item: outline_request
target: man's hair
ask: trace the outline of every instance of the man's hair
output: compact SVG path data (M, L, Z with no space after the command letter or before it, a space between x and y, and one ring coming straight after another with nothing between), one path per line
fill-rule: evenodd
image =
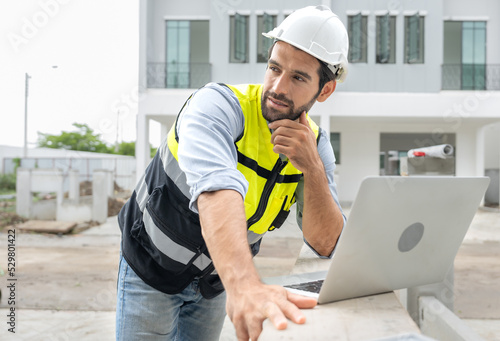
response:
M318 96L326 83L330 81L335 80L335 76L331 69L330 69L326 63L316 58L318 61L320 65L320 67L317 72L319 77L319 88L318 92L316 96ZM274 40L273 44L271 46L268 51L268 60L270 59L273 49L275 45L278 40ZM292 45L290 46L292 46L297 49L299 49L298 48Z

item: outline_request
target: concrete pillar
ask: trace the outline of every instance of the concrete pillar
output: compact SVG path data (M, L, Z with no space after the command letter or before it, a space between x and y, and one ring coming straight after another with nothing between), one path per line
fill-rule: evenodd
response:
M107 183L106 187L107 189L107 193L108 197L113 198L114 196L114 176L113 171L108 170L106 171L107 179Z
M64 195L63 187L64 179L62 170L58 169L33 169L19 168L17 171L17 180L16 184L17 198L16 213L21 216L28 218L36 217L41 211L46 219L53 213L48 214L44 207L40 208L40 203L37 205L38 209L38 214L34 210L34 204L32 198L32 192L56 192L56 210L62 206Z
M465 125L456 133L456 151L455 155L456 165L456 176L476 176L478 171L480 175L484 175L484 150L484 146L477 146L478 138L478 133L482 134L483 130L479 130L473 126ZM478 154L478 150L482 150L483 153ZM482 171L481 169L482 164Z
M330 116L327 114L322 114L320 117L320 126L325 132L329 140L330 138Z
M419 321L419 297L426 296L433 296L451 311L454 311L454 301L455 297L454 286L454 267L452 266L447 273L445 279L439 283L420 286L407 289L407 296L406 307L410 316L418 325Z
M485 172L485 144L486 126L485 126L478 128L476 132L476 158L475 162L476 170L475 176L484 176Z
M17 168L16 193L16 213L20 216L27 218L29 218L31 213L32 200L31 193L31 170L26 168Z
M78 204L80 195L79 182L79 172L76 170L69 170L68 174L69 180L69 192L68 196L71 201L75 204Z
M446 307L438 300L434 297L430 296L422 296L419 300L420 309L419 326L423 334L437 340L471 341L484 341L484 339L479 335L462 320Z
M31 169L31 192L56 192L56 197L57 205L59 208L62 204L64 197L64 180L63 173L61 169L54 168L52 169Z
M139 97L142 91L147 88L147 55L148 47L147 49L148 34L147 30L148 16L148 0L140 0L139 3L139 67Z
M169 131L169 129L168 125L161 123L160 130L161 141L162 143L167 136Z
M49 192L54 191L56 194L57 207L61 206L64 198L64 179L63 175L62 170L58 169L34 169L32 175L32 191L45 191Z
M105 170L94 170L93 174L92 191L93 195L92 212L92 220L102 223L106 221L108 213L108 187L106 186L108 177Z
M146 114L141 113L140 107L139 112L137 116L137 130L136 153L136 170L137 174L136 183L143 174L147 166L150 161L149 140L149 120Z

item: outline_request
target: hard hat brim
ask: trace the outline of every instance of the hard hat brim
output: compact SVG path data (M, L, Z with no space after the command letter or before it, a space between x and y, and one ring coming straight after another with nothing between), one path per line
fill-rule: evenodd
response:
M347 61L344 62L340 60L340 61L333 63L326 60L317 54L312 51L308 48L289 40L285 38L280 37L274 33L275 29L266 33L263 31L262 35L267 38L273 39L277 41L282 41L312 56L326 64L333 73L337 75L338 69L342 67L342 71L340 72L338 77L336 76L336 82L343 82L347 75L347 69L345 66L347 63Z

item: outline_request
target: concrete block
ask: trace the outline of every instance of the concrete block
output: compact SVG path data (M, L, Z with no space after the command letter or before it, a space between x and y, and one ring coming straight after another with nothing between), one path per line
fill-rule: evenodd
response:
M56 220L60 221L64 221L85 222L93 220L93 207L91 203L80 202L76 204L69 202L65 202L58 208Z
M480 336L436 298L431 296L423 296L419 298L419 325L421 330L424 334L441 341L484 341L484 339Z
M407 158L407 170L409 175L455 175L455 157L449 157L445 159L430 157L414 157L412 158Z
M31 206L31 211L29 219L44 220L52 220L56 219L58 208L57 203L57 199L50 199L48 200L41 200L37 202L33 202Z
M58 204L62 203L63 197L63 183L64 179L62 170L58 169L31 169L31 192L55 192L56 194Z
M20 216L27 218L29 218L31 213L32 198L31 191L31 170L24 168L17 168L16 193L16 198L17 196L16 205L16 213Z
M59 169L33 169L19 168L17 171L17 177L16 186L17 198L16 213L21 216L31 219L54 219L56 215L56 207L62 203L63 197L63 172ZM42 201L35 204L32 197L32 192L47 192L56 194L56 205L48 202Z
M95 170L93 173L93 184L92 182L93 197L92 212L93 220L101 223L106 221L108 212L108 189L107 185L108 179L107 171L101 170Z
M485 204L494 205L498 205L500 202L500 194L499 196L500 191L499 170L500 169L485 169L485 176L488 176L490 179L490 183L488 188L485 194L485 199L484 197Z
M75 222L54 221L38 220L31 220L16 226L17 229L24 231L30 231L42 233L60 233L65 234L69 232L76 226Z
M419 321L419 313L420 309L419 304L419 298L423 296L432 296L439 300L448 309L452 311L454 310L454 301L455 297L454 290L454 268L452 266L447 273L444 280L439 283L432 284L409 288L407 290L407 303L406 307L410 316L411 316L418 325Z
M114 196L114 176L113 172L108 170L106 173L107 175L107 182L106 186L108 191L107 195L109 196L107 197L113 198Z
M70 199L73 203L78 204L80 195L79 182L79 172L76 170L69 170L68 174L69 180L69 184L68 199Z

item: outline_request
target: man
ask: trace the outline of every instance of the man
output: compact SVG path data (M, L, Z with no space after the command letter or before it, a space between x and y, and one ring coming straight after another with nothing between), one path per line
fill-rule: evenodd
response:
M307 244L321 257L331 257L345 220L338 203L333 174L335 166L334 154L326 136L306 115L316 101L323 102L333 93L337 81L342 81L346 74L348 41L345 29L338 17L324 6L304 8L293 13L278 27L265 35L276 40L271 49L263 85L247 85L235 86L210 83L193 94L183 107L174 126L151 162L129 201L119 214L119 221L122 232L122 255L118 283L117 322L117 340L218 340L226 311L234 324L239 340L257 340L262 330L262 322L268 317L278 330L286 328L288 318L296 323L304 323L305 319L299 308L313 308L316 300L289 293L283 287L263 285L252 262L264 234L282 226L292 204L298 202L297 218Z

